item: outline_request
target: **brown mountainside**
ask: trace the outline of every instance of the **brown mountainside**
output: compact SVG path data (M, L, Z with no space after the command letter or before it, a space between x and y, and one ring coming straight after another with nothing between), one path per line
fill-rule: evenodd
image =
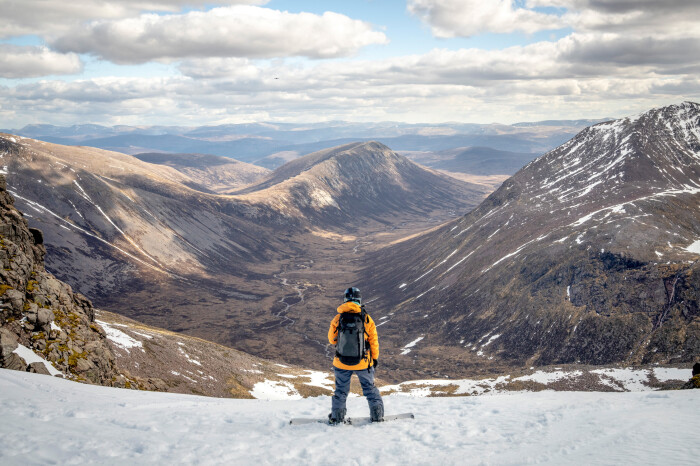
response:
M370 293L381 296L376 305L393 311L381 321L393 348L415 340L415 346L394 352L395 365L405 367L408 360L435 370L472 370L503 365L538 365L572 363L669 363L691 361L700 355L700 285L699 276L700 202L700 105L693 103L655 109L634 117L591 126L563 145L532 162L507 181L471 213L432 232L381 251L371 257L372 269L366 269L364 285Z
M195 189L202 190L206 192L216 193L229 191L233 188L238 189L251 184L268 175L270 171L265 168L232 159L227 157L205 154L143 153L133 155L136 159L149 163L167 166L172 168L192 179L193 183L187 185Z
M375 142L357 142L321 151L292 160L276 170L260 182L232 193L252 203L267 205L287 215L301 217L330 225L343 222L342 230L351 231L354 224L368 220L386 224L412 216L428 215L437 210L460 212L478 203L488 191L483 186L456 181L452 178L418 165L397 154L385 145Z
M356 281L364 253L406 236L429 229L474 207L488 191L424 169L376 143L364 143L299 158L303 165L280 177L284 167L270 175L276 182L230 196L204 192L191 188L192 178L168 166L147 163L127 155L83 147L68 147L2 134L2 155L10 190L32 225L44 229L48 251L47 268L95 300L98 306L168 330L183 332L255 354L305 366L327 367L328 347L324 337L343 289ZM307 352L293 351L306 346Z

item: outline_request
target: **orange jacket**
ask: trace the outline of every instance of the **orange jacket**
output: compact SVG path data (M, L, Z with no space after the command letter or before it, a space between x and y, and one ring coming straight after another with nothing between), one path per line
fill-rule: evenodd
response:
M338 331L338 324L341 313L361 313L361 306L351 301L350 301L343 304L336 309L338 313L331 322L328 334L329 342L334 345L337 343ZM375 323L367 313L364 324L365 333L365 339L369 344L371 355L371 359L378 359L379 355L379 349L378 336ZM365 356L357 365L350 366L342 363L336 355L332 364L337 368L349 370L359 370L366 369L373 364L369 358L370 352Z

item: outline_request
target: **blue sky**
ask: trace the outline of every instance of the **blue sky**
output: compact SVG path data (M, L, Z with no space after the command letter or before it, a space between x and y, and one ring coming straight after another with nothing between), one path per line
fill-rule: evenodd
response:
M565 29L528 34L518 32L506 34L495 34L487 33L469 37L458 37L447 40L434 37L431 33L429 26L407 11L405 0L359 0L353 1L343 0L309 1L279 0L266 3L267 7L294 12L310 12L321 14L326 11L334 11L351 17L369 22L385 33L391 41L388 45L368 47L360 52L362 57L373 58L385 58L393 56L425 53L435 48L444 48L452 50L463 48L476 48L491 50L537 42L543 40L550 40L554 37L559 38L566 34ZM553 13L562 13L554 9L548 8L539 10Z
M70 3L27 0L0 2L0 127L15 128L31 123L74 124L165 124L192 125L258 121L396 121L432 123L452 121L485 123L588 118L633 114L655 106L700 98L700 2L685 0L650 1L544 0L312 0L74 0Z

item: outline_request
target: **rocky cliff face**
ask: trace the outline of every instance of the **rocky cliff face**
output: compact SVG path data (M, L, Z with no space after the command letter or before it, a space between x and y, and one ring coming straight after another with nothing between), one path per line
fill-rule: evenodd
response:
M115 370L113 354L107 345L104 330L94 323L94 310L90 301L78 293L74 293L70 286L58 280L45 270L43 236L40 230L29 228L22 214L13 205L15 200L7 193L5 176L0 177L0 367L55 375L60 374L70 379L104 385L126 386L128 381Z

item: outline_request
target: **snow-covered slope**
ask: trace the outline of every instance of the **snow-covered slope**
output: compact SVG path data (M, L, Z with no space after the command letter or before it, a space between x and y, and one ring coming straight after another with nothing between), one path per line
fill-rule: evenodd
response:
M398 396L385 396L387 413L414 411L416 419L357 427L313 425L293 427L287 424L291 417L326 416L331 402L328 396L290 401L233 400L135 391L84 385L56 378L4 370L0 370L0 462L4 465L97 463L102 464L329 464L574 464L694 464L700 454L697 438L697 407L700 401L700 390L690 390L648 393L583 393L549 392L473 398L418 398ZM350 398L348 406L350 416L366 416L367 406L363 398ZM351 438L357 439L351 448L338 448Z

